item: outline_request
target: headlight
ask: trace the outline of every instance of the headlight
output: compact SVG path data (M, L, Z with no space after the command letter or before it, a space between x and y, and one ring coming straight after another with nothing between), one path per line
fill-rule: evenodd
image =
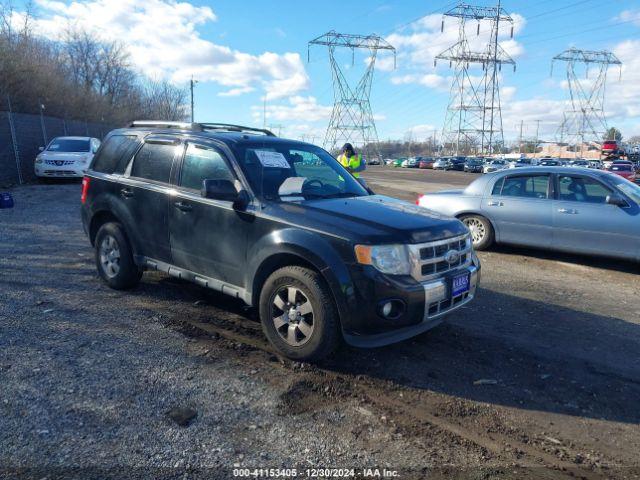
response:
M42 158L38 157L36 157L35 163L38 164L42 164L43 162Z
M355 252L358 263L365 265L371 265L378 270L383 273L395 275L407 275L411 273L411 266L406 245L382 245L378 246L360 245L356 245Z

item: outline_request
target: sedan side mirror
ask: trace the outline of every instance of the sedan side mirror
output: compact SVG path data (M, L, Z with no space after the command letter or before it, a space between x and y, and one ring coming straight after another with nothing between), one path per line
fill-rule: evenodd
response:
M612 205L613 205L624 208L629 206L626 200L620 196L615 194L613 195L608 195L606 198L606 203Z
M201 192L202 197L217 200L233 202L233 207L240 210L245 209L250 200L248 193L244 189L238 190L233 182L228 180L204 179Z

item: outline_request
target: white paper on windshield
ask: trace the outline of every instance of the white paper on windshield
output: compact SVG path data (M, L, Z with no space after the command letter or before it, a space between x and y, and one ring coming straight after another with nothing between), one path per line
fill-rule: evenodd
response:
M305 198L301 196L303 184L307 179L304 177L289 177L282 183L278 190L279 197L286 197L286 200L295 201L301 201Z
M255 150L255 152L263 166L269 168L285 168L289 169L290 167L283 154L279 152L263 150Z

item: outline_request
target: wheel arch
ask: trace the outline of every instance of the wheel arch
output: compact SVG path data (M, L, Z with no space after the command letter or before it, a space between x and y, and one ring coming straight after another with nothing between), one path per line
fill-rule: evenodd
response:
M111 210L104 209L95 212L91 217L88 230L90 242L92 246L95 246L95 239L98 231L103 224L110 222L114 222L120 224L126 237L130 244L133 251L134 257L139 253L139 246L134 237L130 233L127 223L122 220L123 219Z

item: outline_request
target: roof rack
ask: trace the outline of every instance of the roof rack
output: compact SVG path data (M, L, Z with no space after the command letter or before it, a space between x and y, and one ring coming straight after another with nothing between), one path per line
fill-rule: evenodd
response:
M269 130L250 127L238 125L221 123L199 123L203 130L217 130L235 132L260 133L264 135L269 136L275 137L275 134Z
M137 120L132 122L127 126L130 128L140 127L145 128L159 128L170 129L189 130L204 131L201 125L197 123L170 121L142 120Z
M127 127L131 128L139 127L144 128L159 128L168 129L189 130L196 131L215 130L233 132L257 133L269 136L275 137L275 134L269 130L250 127L232 124L220 123L195 123L171 121L141 120L132 121Z

